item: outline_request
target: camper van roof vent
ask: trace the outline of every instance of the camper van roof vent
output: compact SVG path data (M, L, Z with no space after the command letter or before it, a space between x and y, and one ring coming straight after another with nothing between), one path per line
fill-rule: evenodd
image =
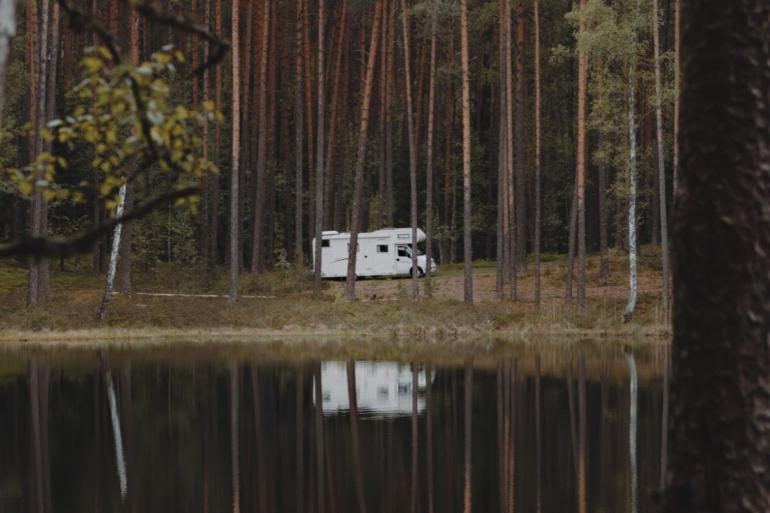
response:
M337 235L340 233L337 231L332 230L328 231L322 231L322 235L324 236L329 235Z

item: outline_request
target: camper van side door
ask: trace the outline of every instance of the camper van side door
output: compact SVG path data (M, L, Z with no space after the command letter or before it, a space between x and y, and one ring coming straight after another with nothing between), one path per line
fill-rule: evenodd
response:
M408 275L411 267L411 255L408 246L400 244L396 246L396 255L395 270L396 274Z

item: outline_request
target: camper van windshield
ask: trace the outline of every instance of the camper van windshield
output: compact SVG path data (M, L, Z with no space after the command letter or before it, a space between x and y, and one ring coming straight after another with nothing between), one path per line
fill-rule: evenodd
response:
M419 245L416 250L416 255L419 256L425 254L420 250ZM409 252L411 256L411 251L412 247L411 244L408 244L407 247L409 251Z

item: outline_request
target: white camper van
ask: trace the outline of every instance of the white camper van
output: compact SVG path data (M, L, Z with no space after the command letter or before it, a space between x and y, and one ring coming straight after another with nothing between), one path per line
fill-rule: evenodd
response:
M412 237L411 228L386 228L371 232L358 234L358 252L356 260L356 275L360 277L410 275L412 268ZM326 278L345 278L347 273L350 232L324 231L322 235L322 262L321 277ZM427 269L426 257L417 247L417 273L422 277ZM417 237L418 244L426 240L426 234L418 228ZM437 268L435 262L431 259L431 272L435 272ZM312 245L313 257L315 257L315 238Z

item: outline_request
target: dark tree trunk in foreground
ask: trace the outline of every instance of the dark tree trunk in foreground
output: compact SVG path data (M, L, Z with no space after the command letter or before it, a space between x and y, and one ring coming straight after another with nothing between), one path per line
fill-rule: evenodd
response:
M746 0L726 3L713 0L682 0L681 163L674 228L674 339L672 353L670 472L664 510L669 513L700 512L770 512L770 470L767 450L770 445L770 391L770 276L767 263L770 253L770 140L767 135L770 124L770 4L765 0Z
M539 307L541 299L541 263L540 259L541 233L541 118L541 81L540 58L540 32L539 9L539 0L534 0L533 5L534 35L535 99L535 221L534 244L535 266L535 302Z

